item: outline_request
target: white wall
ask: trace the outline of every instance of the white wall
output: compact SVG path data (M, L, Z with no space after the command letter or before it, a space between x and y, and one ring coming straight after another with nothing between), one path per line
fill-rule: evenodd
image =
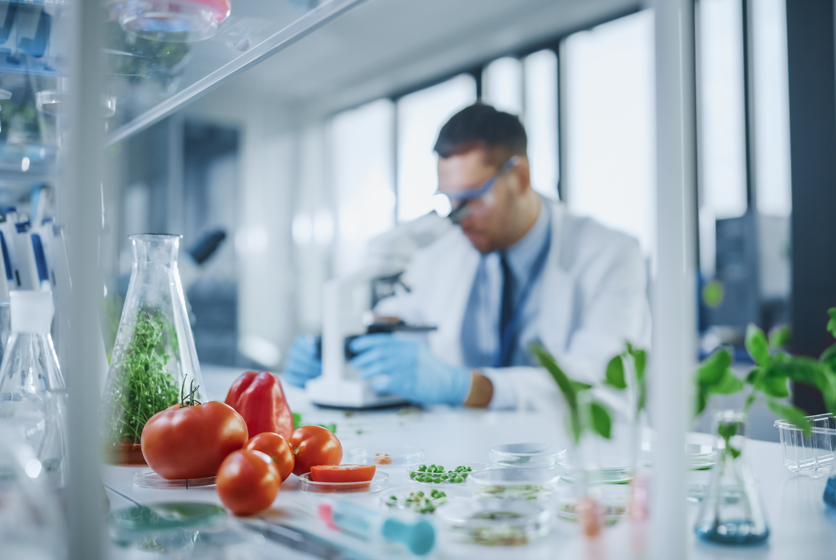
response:
M287 110L278 107L269 99L237 89L223 88L207 96L188 109L187 116L239 127L241 135L238 186L238 227L229 239L235 246L238 290L239 351L270 368L280 363L296 329L296 308L294 290L297 281L293 265L294 259L291 224L298 172L299 137Z

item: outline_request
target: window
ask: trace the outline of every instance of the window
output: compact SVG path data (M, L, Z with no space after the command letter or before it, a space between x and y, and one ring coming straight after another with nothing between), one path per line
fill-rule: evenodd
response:
M788 76L786 18L786 5L784 0L759 0L751 3L754 112L755 188L758 211L766 215L788 217L791 212L791 195L789 123Z
M742 216L747 208L745 123L744 102L743 28L741 0L700 0L697 6L698 133L698 155L701 221ZM713 230L713 222L708 227Z
M556 52L550 50L541 50L528 56L523 60L524 74L525 104L524 121L528 138L528 154L530 162L532 184L537 191L551 198L557 198L557 187L559 176L558 157L558 64Z
M653 211L655 171L654 54L653 15L647 10L569 36L562 45L565 81L563 90L565 94L566 166L562 171L567 183L566 199L571 209L579 214L592 216L608 226L627 232L640 240L643 250L649 254L653 246Z
M484 102L494 106L498 110L521 116L524 110L523 77L523 66L520 60L510 57L503 57L492 62L486 66L482 74L483 98Z
M338 232L335 265L335 274L340 276L353 271L360 265L366 241L394 225L395 196L393 186L392 153L394 106L390 100L382 99L339 114L332 121L330 138L333 181ZM314 215L310 235L316 238L319 226Z
M434 209L433 200L437 187L436 163L433 147L440 128L454 113L476 101L476 80L470 75L462 74L442 83L404 96L397 102L397 193L398 197L397 208L398 221L408 221L421 216Z

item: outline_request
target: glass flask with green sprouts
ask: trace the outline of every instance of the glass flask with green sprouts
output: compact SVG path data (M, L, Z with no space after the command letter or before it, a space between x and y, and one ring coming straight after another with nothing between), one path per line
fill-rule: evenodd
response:
M701 540L728 545L750 545L764 542L770 535L757 483L749 465L745 452L746 434L746 414L726 409L716 414L715 421L715 432L718 436L719 457L711 472L711 480L701 505L694 531Z
M141 450L141 434L146 422L155 414L179 402L181 387L189 388L193 382L202 391L203 385L177 264L180 235L143 234L130 236L133 248L132 272L113 351L104 391L101 424L106 460L112 464L135 465L145 463Z

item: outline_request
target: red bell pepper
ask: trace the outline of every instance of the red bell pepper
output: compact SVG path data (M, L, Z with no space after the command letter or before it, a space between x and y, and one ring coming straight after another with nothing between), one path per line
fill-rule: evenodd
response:
M232 385L224 402L237 411L244 419L247 425L249 438L266 431L278 434L289 441L292 435L294 428L293 416L290 408L286 401L282 387L279 379L269 372L258 373L249 371L241 375Z

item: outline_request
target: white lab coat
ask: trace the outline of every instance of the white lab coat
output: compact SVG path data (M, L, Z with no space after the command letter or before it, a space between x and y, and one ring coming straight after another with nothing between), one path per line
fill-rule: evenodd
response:
M563 204L543 199L545 204L551 204L552 247L542 276L540 312L535 336L519 342L527 346L536 336L553 355L564 370L575 379L598 383L603 379L607 361L621 351L626 340L642 348L650 348L650 316L647 298L646 266L638 242L625 234L608 229L592 219L571 215ZM411 290L381 301L376 309L378 315L399 317L409 323L435 325L438 329L428 336L428 344L435 355L451 365L464 366L461 342L462 323L480 256L459 228L455 227L431 244L417 253L404 275L404 280ZM559 400L554 382L544 369L532 366L484 370L494 384L494 392L507 391L515 395L512 406L520 410L539 410L553 408Z

